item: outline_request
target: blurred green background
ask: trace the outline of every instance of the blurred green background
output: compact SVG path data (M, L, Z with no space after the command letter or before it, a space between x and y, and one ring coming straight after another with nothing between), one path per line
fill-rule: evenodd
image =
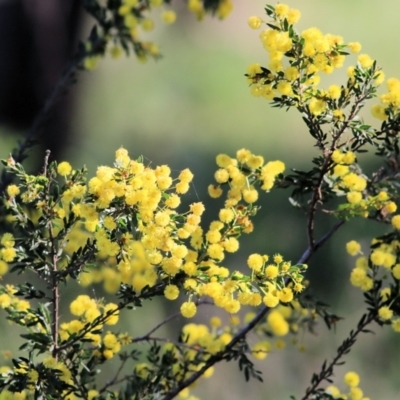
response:
M120 146L127 148L132 157L142 156L154 165L167 164L176 171L189 167L196 176L187 201L204 200L207 185L212 182L216 155L221 152L233 155L239 149L245 147L269 160L282 159L288 168L307 168L316 152L299 115L292 111L272 109L265 100L251 96L244 75L248 64L255 62L266 65L267 59L256 31L251 30L247 24L248 17L254 15L264 17L265 2L260 0L233 0L236 5L232 14L225 22L209 18L199 24L178 0L171 3L178 14L178 21L172 26L163 26L160 20L155 31L144 36L159 44L165 57L157 62L150 61L143 65L134 58L102 61L96 71L82 74L74 90L76 97L74 117L70 122L74 141L65 152L65 158L77 168L85 164L93 175L97 165L109 165L113 162L114 152ZM331 241L310 262L309 278L317 296L331 305L334 312L346 319L338 324L335 334L320 323L316 337L308 334L303 339L307 351L301 353L290 343L284 351L273 351L264 361L255 363L264 373L264 384L253 381L246 384L235 363L217 365L215 375L209 380L203 380L194 392L203 399L288 399L291 394L301 398L313 372L318 372L324 359L330 360L335 350L361 316L362 294L347 283L354 260L345 254L345 242L355 238L361 241L366 252L371 238L383 230L374 223L366 221L352 221L338 232ZM381 2L360 0L303 0L287 3L302 12L299 31L315 25L324 32L342 35L346 42L359 41L363 46L362 51L377 59L387 77L399 76L400 54L398 41L400 30L398 19L400 3L395 0ZM245 238L239 256L226 259L230 268L242 268L249 252L273 254L278 252L295 262L306 248L304 216L289 207L288 193L275 191L262 197L262 209L257 219L255 233ZM343 388L342 377L349 370L360 372L362 389L370 399L400 399L400 382L397 364L400 347L399 336L390 330L373 326L376 335L363 335L346 360L346 364L336 370L336 383ZM130 330L137 334L145 334L162 316L167 308L158 302L152 302L148 308L123 314L123 330ZM8 348L11 339L16 350L15 327L10 327L1 319L1 350ZM5 158L16 138L4 130L0 137L1 158ZM343 82L345 69L323 80L326 84ZM206 321L214 313L208 308L201 311L196 321ZM335 222L329 220L317 228L321 233ZM373 162L368 154L362 159L367 167ZM170 329L179 328L185 321L180 320ZM168 305L170 311L177 309L178 305L174 303ZM365 118L371 122L367 104ZM67 300L79 292L67 293ZM66 307L64 318L70 318Z

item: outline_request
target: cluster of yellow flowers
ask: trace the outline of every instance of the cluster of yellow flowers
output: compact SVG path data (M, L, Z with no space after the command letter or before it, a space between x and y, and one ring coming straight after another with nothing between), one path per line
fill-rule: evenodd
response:
M372 108L372 112L373 116L383 121L388 119L389 115L393 117L399 114L400 110L400 80L396 78L389 78L386 83L388 92L380 96L381 104L374 105Z
M46 213L53 219L53 238L63 232L69 216L73 221L64 236L60 236L59 246L63 249L58 261L58 269L68 268L70 258L88 239L95 241L97 256L103 266L99 268L84 268L78 277L83 286L103 281L105 290L115 294L122 283L131 285L138 294L146 287L151 288L161 281L164 285L164 295L169 300L176 300L182 290L190 297L181 306L182 315L188 318L194 317L197 310L193 297L209 296L215 304L232 314L238 312L242 305L259 306L262 302L272 308L280 303L291 303L295 292L301 292L304 287L302 283L305 266L293 266L277 253L270 263L268 255L252 254L248 259L249 275L230 270L222 265L226 252L233 253L239 250L239 238L242 233L250 233L253 229L251 218L257 210L254 204L258 198L257 185L263 190L270 190L279 174L284 171L284 164L280 161L264 162L263 156L258 156L245 149L239 150L234 159L224 154L218 155L216 161L220 169L214 174L218 185L210 185L209 192L212 197L222 196L224 185L229 186L223 209L219 210L218 220L212 221L207 232L201 226L201 218L205 209L201 202L191 204L188 212L178 212L180 196L188 191L194 175L187 169L182 171L176 180L172 178L170 168L165 165L154 168L146 167L141 160L132 160L125 149L121 148L116 152L115 167L102 166L97 169L96 176L89 180L87 185L80 181L74 181L76 173L68 162L61 162L57 167L57 172L65 181L65 186L58 199L50 207L37 199L43 189L37 182L38 178L26 176L26 185L17 187L24 202L36 204L38 214L37 218ZM87 322L91 322L102 314L98 304L86 297L80 297L71 304L71 312L81 319L62 324L61 334L65 340L70 334L79 332ZM6 251L14 250L14 240L11 234L6 233L0 240ZM9 196L9 206L15 206L16 196ZM15 256L3 256L4 261L13 261ZM100 338L95 337L94 341L100 344Z
M275 182L277 176L283 173L285 169L285 164L280 160L265 162L263 156L252 154L248 149L241 149L236 154L236 158L232 158L228 155L224 154L219 154L216 159L216 163L220 168L214 175L217 185L209 185L208 190L211 197L216 198L220 197L223 193L221 186L225 185L229 185L229 190L227 194L227 199L225 203L225 208L231 208L239 203L243 199L245 203L252 204L258 200L258 193L254 184L260 184L261 189L267 191L271 190ZM230 213L223 212L222 220L233 219Z
M27 389L19 392L12 392L8 390L2 390L0 394L0 400L21 400L30 399L34 397L36 385L38 381L39 375L38 371L27 364L26 362L19 360L19 367L14 366L13 368L6 366L0 366L0 374L9 379L11 379L13 375L26 375ZM62 362L57 360L53 356L48 356L41 362L41 368L45 367L48 372L61 381L72 386L74 385L70 369ZM76 400L79 398L72 393L64 391L62 394L62 398L68 400ZM95 390L89 390L87 395L88 400L91 400L97 396L99 392Z
M146 13L151 12L152 8L156 8L164 5L164 0L150 0L147 9L143 9L143 4L138 0L123 0L122 4L117 13L123 18L123 25L128 31L131 37L135 41L137 41L139 37L139 27L146 32L154 29L154 20L148 17ZM167 24L171 24L175 22L177 16L173 10L167 9L161 13L161 20ZM155 56L159 54L158 46L153 43L144 43L149 53ZM118 58L122 52L121 48L117 46L113 46L110 50L111 56L114 58ZM144 53L142 57L145 57Z
M122 55L123 49L119 42L121 38L125 41L128 37L134 44L139 61L146 61L148 55L155 57L159 57L159 46L152 42L146 42L140 41L140 29L145 32L153 31L155 24L154 19L149 16L154 9L167 6L161 13L161 20L166 24L173 24L177 18L176 12L169 8L171 2L163 0L150 0L145 3L139 0L122 0L122 3L114 17L114 29L110 31L106 37L109 46L108 50L112 58L117 59ZM202 0L189 0L187 3L187 9L196 15L197 19L200 20L204 18L207 11ZM218 7L215 11L216 16L221 19L226 18L231 12L233 8L233 3L229 0L221 0ZM83 67L88 70L92 70L96 68L99 62L100 56L91 54L84 59L83 63ZM92 49L92 44L88 41L86 44L86 50L90 53ZM111 11L108 15L115 15Z
M400 244L398 240L394 239L389 242L376 239L372 241L372 248L371 253L368 259L363 256L358 257L350 276L350 281L354 287L358 287L364 291L369 291L373 289L375 280L379 279L383 282L387 280L391 277L393 278L396 286L400 280L400 265L397 261L397 255L400 248ZM400 317L391 308L391 304L380 306L378 314L380 320L386 323L390 323L394 331L400 332ZM355 256L362 253L360 244L353 240L346 244L347 251L350 255ZM392 290L390 286L380 289L380 295L382 302L386 302L390 298ZM392 225L397 231L400 230L400 215L397 215L392 218Z
M322 74L331 74L334 70L342 67L349 50L352 54L360 52L362 46L357 42L351 42L346 44L341 36L329 34L323 34L319 29L314 27L304 30L300 34L295 31L293 27L301 17L301 13L296 9L290 8L285 3L274 6L267 6L266 11L269 17L273 20L274 28L269 28L260 33L260 38L263 46L268 53L270 61L266 69L256 62L248 67L246 76L251 88L251 93L255 96L275 101L280 96L288 101L284 105L293 106L303 109L306 105L310 113L316 117L329 114L333 121L339 122L344 119L344 111L342 107L346 103L352 87L357 87L355 76L355 69L366 70L372 68L375 61L367 54L358 55L358 64L347 69L349 80L347 87L332 85L327 89L318 89ZM253 16L247 21L252 29L259 29L264 21L260 18ZM376 86L382 83L384 79L383 71L374 68L374 82ZM382 96L382 101L391 102L393 96ZM283 62L286 57L287 63Z
M367 193L367 177L361 174L360 169L357 163L356 156L352 151L343 152L335 149L331 155L331 159L334 163L330 176L334 189L338 194L345 193L349 204L343 208L347 210L351 209L352 213L366 218L369 216L370 212L380 210L383 214L387 215L396 211L397 207L395 202L391 201L389 194L383 190L374 196Z
M21 299L14 294L18 292L13 285L0 286L0 307L3 309L7 309L15 314L20 314L21 318L25 318L25 322L30 322L34 319L37 319L33 315L29 313L30 304L28 300ZM22 324L24 321L22 319Z
M266 335L271 339L275 338L274 344L269 340L262 340L252 347L252 353L255 358L260 359L264 359L272 349L283 349L286 345L285 337L290 337L290 343L297 346L299 351L304 351L305 347L304 343L298 341L299 333L309 330L309 327L317 321L318 316L315 310L304 308L296 299L291 301L289 306L283 304L279 305L268 313L265 321L260 323L255 329L255 333L262 337ZM254 312L249 312L244 319L245 323L251 321L255 316Z
M345 374L344 378L344 382L348 387L348 393L341 393L340 389L336 386L332 385L328 386L324 391L335 399L340 399L345 400L343 399L356 400L369 400L369 397L364 397L364 392L359 388L360 380L359 376L356 372L350 371Z
M37 371L29 368L29 366L22 362L19 367L15 367L3 366L0 367L0 374L6 377L10 377L14 374L18 374L25 375L29 389L24 390L19 392L12 392L8 390L2 390L0 394L0 400L24 400L28 398L34 394L34 383L36 382L38 375Z
M113 357L115 353L119 352L121 348L121 343L113 333L107 332L103 338L100 333L92 333L103 331L104 325L114 325L118 322L119 316L119 309L117 305L113 303L108 303L104 305L92 299L86 295L80 295L70 303L70 312L79 318L69 322L65 322L60 325L60 329L59 336L62 341L67 341L73 335L82 332L90 323L90 329L84 334L84 339L90 340L93 345L100 347L103 339L103 346L100 352L102 356L108 359Z
M291 307L282 305L278 306L268 314L264 321L257 325L255 333L259 336L268 336L270 340L260 340L251 347L251 353L254 358L261 360L267 357L268 353L273 349L283 349L286 344L282 337L293 334L292 343L296 344L299 330L317 318L315 313L302 307L296 299L291 302ZM184 326L182 330L182 338L185 343L193 348L185 351L185 356L190 359L195 357L198 352L205 352L203 355L205 361L211 356L223 350L226 345L231 341L236 332L240 329L241 321L237 315L230 316L230 326L224 326L220 318L215 316L210 319L210 327L204 324L199 324L191 323ZM255 316L254 311L246 314L242 322L245 324L251 321ZM298 349L302 349L305 347L301 344ZM274 344L270 341L275 338Z
M5 233L2 237L0 243L2 247L0 251L0 258L5 262L13 262L16 257L17 253L15 247L14 249L15 241L13 235L10 233ZM7 267L3 267L4 269Z
M181 305L182 315L189 318L196 314L196 304L190 300L191 295L212 297L216 305L233 314L239 311L241 304L259 305L263 298L262 294L249 284L265 274L268 279L268 304L275 306L281 301L291 301L293 294L291 288L284 288L284 279L290 276L290 263L284 263L280 256L275 257L277 265L266 265L269 257L256 255L249 256L249 264L253 275L250 282L246 276L236 272L232 274L227 268L219 265L224 258L224 252L236 252L239 248L238 236L242 233L250 233L253 229L250 209L239 203L242 199L251 205L258 199L258 191L248 183L255 179L266 182L270 190L276 176L283 171L284 165L278 161L265 164L263 158L252 154L247 150L239 151L235 160L225 154L217 156L217 164L222 168L215 173L219 186L211 185L210 195L216 198L215 191L222 193L221 184L230 184L225 207L219 211L219 219L212 222L205 234L199 224L205 207L200 203L191 204L189 212L179 215L175 210L180 204L179 194L185 193L193 176L189 170L182 171L175 186L175 193L170 193L166 199L165 192L173 183L169 168L164 166L151 170L139 162L130 160L125 150L121 149L117 151L116 163L120 166L118 172L109 167L100 167L95 178L89 181L89 191L96 199L93 205L73 204L72 209L74 213L85 219L85 228L93 231L100 250L99 257L108 259L108 266L100 269L107 291L117 291L121 282L132 284L134 289L140 292L146 286L154 287L160 275L170 279L183 271L187 277L182 287L189 295L189 300ZM114 198L124 196L125 206L137 208L140 216L138 230L141 234L140 240L135 240L128 234L123 234L118 244L110 239L110 234L116 227L115 219L110 216L100 216L96 209L106 209ZM178 298L181 289L176 284L170 283L165 286L164 294L167 299L174 300ZM99 281L99 271L92 269L80 275L85 284ZM111 267L112 263L110 259L118 254L120 259L116 269ZM302 291L300 274L293 290ZM63 203L68 205L69 190L63 195ZM118 182L114 179L116 175L127 178ZM161 271L156 269L161 265Z

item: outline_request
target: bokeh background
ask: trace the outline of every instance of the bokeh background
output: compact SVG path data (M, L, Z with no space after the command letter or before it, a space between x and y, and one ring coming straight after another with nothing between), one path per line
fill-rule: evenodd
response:
M92 175L98 165L109 165L113 162L114 152L120 146L127 148L133 158L142 155L153 165L168 164L175 172L188 167L195 173L195 180L187 201L206 201L211 213L216 212L205 196L207 185L212 182L216 155L221 152L232 154L244 147L271 160L282 159L289 168L307 168L316 152L299 115L292 111L272 109L265 100L251 96L244 75L248 64L255 62L266 65L267 59L256 31L251 30L247 24L248 17L253 15L264 16L265 1L261 0L234 0L235 8L230 17L224 21L208 18L200 23L177 0L171 2L178 15L177 23L165 27L155 12L156 30L144 36L160 45L164 59L141 64L133 57L117 60L105 59L94 72L80 74L77 84L70 91L73 100L66 130L53 133L64 144L60 157L69 161L76 167L86 165ZM354 260L345 254L345 242L355 238L360 240L366 252L371 238L382 232L382 228L371 222L358 220L347 223L311 261L308 275L317 297L330 304L335 313L346 318L337 325L336 332L328 331L321 321L316 335L307 334L300 339L307 349L300 353L296 346L288 344L285 350L271 352L263 362L256 362L257 368L263 371L264 383L253 381L247 384L235 363L217 365L214 377L203 381L193 392L204 399L288 399L291 394L300 399L314 372L318 372L324 359L331 359L335 350L358 320L362 311L362 294L347 282ZM363 46L362 51L377 59L387 77L400 76L400 27L398 20L400 5L398 1L332 0L294 0L288 5L301 9L302 17L298 25L299 31L315 25L325 33L341 34L347 41L360 41ZM275 191L263 197L254 235L244 238L240 255L228 258L225 264L233 269L242 268L249 252L278 253L295 262L306 248L305 219L299 212L292 210L287 199L289 193ZM362 390L372 399L400 399L400 382L398 368L400 337L390 330L372 326L375 335L364 334L346 358L346 364L335 371L335 383L343 387L342 379L345 372L354 370L360 373ZM122 329L144 335L164 314L178 310L177 302L166 305L156 301L139 310L123 313ZM0 318L0 350L17 349L16 329ZM0 157L6 158L18 137L15 129L3 126L0 132ZM323 80L326 84L343 82L344 70ZM165 329L164 333L173 335L186 321L178 320ZM64 317L68 318L68 300L83 291L76 286L76 292L66 292ZM207 321L213 314L212 308L201 310L197 321ZM373 168L374 158L367 154L361 159L366 168ZM325 219L317 228L321 233L334 222ZM82 36L93 23L86 17ZM364 116L367 121L371 121L368 104ZM32 157L40 160L43 156L43 149Z

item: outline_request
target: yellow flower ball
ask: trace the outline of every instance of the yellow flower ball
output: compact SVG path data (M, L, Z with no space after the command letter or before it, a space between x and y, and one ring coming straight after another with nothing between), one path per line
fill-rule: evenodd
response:
M208 193L211 198L218 198L222 196L223 190L219 187L221 186L215 185L209 185L208 188Z
M239 248L239 242L236 238L232 237L230 237L222 243L224 248L227 252L233 253L237 251Z
M196 305L192 302L184 302L181 306L180 310L183 317L187 318L191 318L196 314L197 310L197 309Z
M269 279L273 279L277 277L279 273L279 270L277 266L273 265L270 265L265 268L265 276Z
M178 298L179 294L179 288L175 285L174 285L171 284L166 286L164 292L164 296L169 300L174 300Z
M378 105L374 105L371 109L372 116L382 121L387 119L388 117L388 116L385 111L385 107L381 105L377 104Z
M354 152L348 151L343 156L342 162L345 164L349 165L354 163L356 160L356 156Z
M282 315L278 311L274 310L275 311L271 311L267 318L267 321L273 333L277 336L285 336L289 331L289 325Z
M169 24L175 23L177 16L175 12L171 10L167 10L169 11L164 11L161 16L164 23Z
M150 31L154 29L154 23L152 19L148 18L144 19L143 19L141 23L142 29L145 31Z
M283 288L282 290L278 292L278 296L281 302L286 303L288 303L292 301L293 299L293 291L289 288Z
M331 155L331 160L337 164L341 164L343 159L344 155L340 150L334 150Z
M64 161L59 164L58 163L57 170L58 174L62 176L66 176L70 174L72 170L72 166L67 162Z
M262 23L262 19L256 16L253 16L248 19L248 24L250 27L250 28L255 30L260 28Z
M272 308L276 307L279 303L279 298L271 293L267 293L263 298L263 303L268 307Z
M289 9L288 14L287 12L286 18L289 24L292 25L298 22L301 17L301 13L299 10L295 9Z
M385 75L383 71L381 70L379 71L378 71L374 77L375 85L379 86L380 85L384 82L385 78Z
M17 196L20 192L20 190L18 186L12 184L7 187L7 192L8 196L13 197Z
M390 202L386 204L383 208L384 211L389 214L397 211L397 206L394 202Z
M6 262L12 262L16 257L16 250L13 248L4 248L2 249L1 250L1 255L2 259Z
M14 247L15 243L14 236L10 233L4 233L4 234L1 239L0 243L5 247L7 248L11 248Z
M357 241L351 240L353 241L349 241L346 245L346 249L349 255L354 256L360 253L361 251L361 246Z
M351 387L356 387L359 385L360 381L359 375L355 372L351 371L345 374L344 379L345 384L346 384Z
M0 277L5 275L8 271L8 264L2 260L0 260Z
M247 203L251 204L257 201L258 199L258 193L256 189L252 188L247 188L249 189L244 189L242 192L244 201Z
M314 98L312 98L309 103L309 109L311 113L315 116L319 116L321 114L326 110L327 104L326 102L320 99Z
M277 4L275 7L275 13L278 18L285 18L289 11L289 6L285 4Z
M359 192L351 191L346 194L347 200L350 204L355 204L359 203L362 199L362 194Z
M329 385L325 390L325 392L335 398L338 398L340 395L340 391L336 386L332 385Z
M362 47L360 43L358 42L351 42L347 44L347 45L352 53L357 53L361 51L361 47Z
M339 98L341 94L341 90L340 86L336 85L330 85L328 89L328 94L331 99L337 99Z
M398 318L392 321L392 327L395 332L400 332L400 318Z
M362 54L358 56L358 61L360 64L362 68L367 69L371 67L374 61L369 55L365 54Z
M259 272L261 269L264 263L264 257L259 254L253 254L249 256L247 260L247 264L249 267L250 268L256 272Z
M379 318L386 321L387 320L391 319L393 315L393 311L388 307L386 306L382 306L384 307L380 307L378 311Z
M396 264L392 269L392 273L395 279L400 280L400 264ZM1 272L0 274L1 276Z
M392 218L391 222L394 228L398 230L400 230L400 215L396 215L393 217Z

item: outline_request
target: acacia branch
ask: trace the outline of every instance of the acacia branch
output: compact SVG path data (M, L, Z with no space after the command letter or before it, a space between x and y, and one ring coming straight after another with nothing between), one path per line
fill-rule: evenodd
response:
M312 246L309 246L299 259L298 263L306 263L317 250L328 240L345 222L345 220L339 220L333 227Z
M261 320L266 315L270 308L264 305L254 318L234 336L230 343L228 343L224 350L209 358L206 362L201 369L192 374L189 378L182 382L174 389L167 393L163 399L164 400L172 400L179 392L193 383L198 379L204 374L206 370L218 362L223 360L229 352L236 344L246 336L248 332L252 330Z
M318 387L323 381L328 379L333 373L333 370L335 366L339 365L339 361L342 357L350 352L352 347L355 343L358 335L363 332L367 325L374 321L376 318L376 311L372 311L367 314L364 314L361 318L355 330L350 332L349 337L344 340L337 350L337 353L328 366L324 363L319 374L313 376L312 385L306 389L305 395L303 396L301 400L306 400L310 398L310 396L314 394Z
M218 362L222 361L226 356L234 347L237 343L244 339L249 332L263 319L270 309L268 306L263 306L252 320L238 332L221 352L209 358L205 363L202 368L194 373L188 378L182 382L174 389L169 392L164 396L163 400L172 400L180 391L189 386L202 376L206 370ZM297 265L305 262L343 225L344 221L339 221L337 224L316 242L314 246L309 246L307 250L303 254L298 261Z
M309 208L309 215L307 225L307 234L309 247L313 247L316 245L314 237L314 224L317 207L318 202L322 201L322 188L324 177L328 172L332 166L331 155L337 147L337 143L348 128L351 122L358 114L362 107L363 101L368 97L368 93L365 93L357 97L350 111L348 118L343 123L338 131L333 133L333 138L330 148L324 150L324 161L320 169L318 180L313 192Z

